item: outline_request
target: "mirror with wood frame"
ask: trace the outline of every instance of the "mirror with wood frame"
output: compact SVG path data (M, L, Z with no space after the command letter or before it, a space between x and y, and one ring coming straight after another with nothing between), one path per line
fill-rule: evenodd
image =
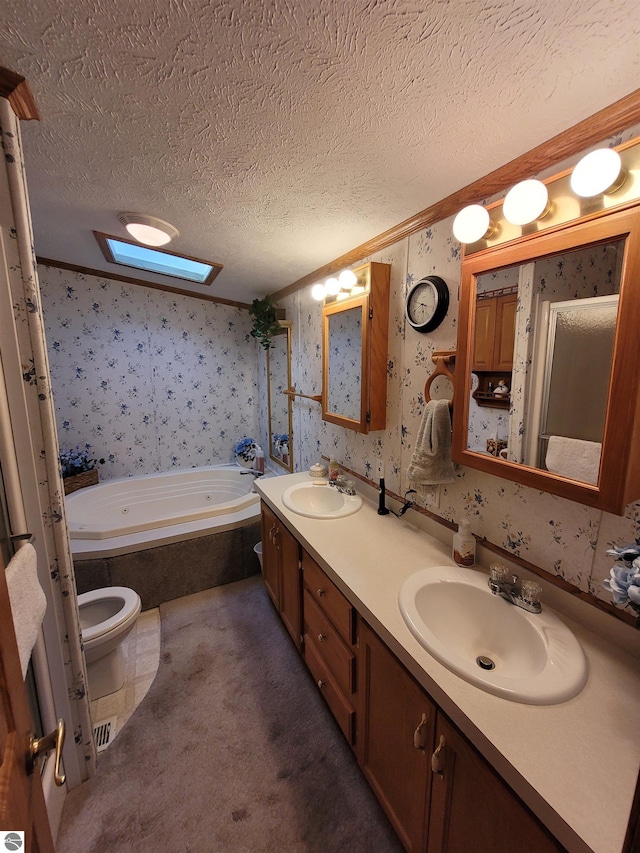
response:
M363 433L384 428L386 423L386 369L388 334L390 265L372 262L354 269L356 283L351 290L325 299L322 310L322 349L323 371L322 414L323 420Z
M284 393L292 385L291 370L291 341L292 325L290 321L280 321L281 330L270 338L270 347L266 351L269 441L269 453L270 459L290 472L294 471L293 462L292 398Z
M638 352L640 307L640 206L625 211L588 217L576 224L474 254L463 261L454 414L453 458L457 463L621 515L626 505L640 497L640 358Z

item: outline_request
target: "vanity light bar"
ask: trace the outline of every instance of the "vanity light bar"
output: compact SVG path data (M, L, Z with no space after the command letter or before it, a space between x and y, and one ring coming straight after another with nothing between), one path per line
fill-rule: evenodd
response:
M588 153L573 168L543 181L530 179L516 184L501 201L485 206L477 204L464 207L454 219L453 234L464 246L464 255L468 256L484 249L503 244L526 235L571 222L587 215L622 206L640 200L640 153L640 137L614 148L601 148Z
M311 291L312 298L317 301L322 301L328 298L342 300L365 290L363 286L359 286L358 278L354 272L349 269L345 269L337 277L330 277L323 283L317 283L312 286Z

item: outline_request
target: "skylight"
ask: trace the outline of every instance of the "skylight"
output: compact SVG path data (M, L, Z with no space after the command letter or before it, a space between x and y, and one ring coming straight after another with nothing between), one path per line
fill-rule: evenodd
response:
M196 259L166 251L147 247L99 232L93 232L108 262L201 284L210 284L222 268L222 265Z

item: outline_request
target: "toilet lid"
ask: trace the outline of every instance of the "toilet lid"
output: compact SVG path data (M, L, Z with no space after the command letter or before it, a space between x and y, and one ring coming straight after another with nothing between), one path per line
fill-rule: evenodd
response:
M122 587L108 587L94 590L78 595L78 602L79 608L101 601L115 599L120 605L115 614L109 618L89 627L82 629L82 639L86 642L99 634L103 635L116 628L131 616L140 612L141 606L140 596L133 589Z

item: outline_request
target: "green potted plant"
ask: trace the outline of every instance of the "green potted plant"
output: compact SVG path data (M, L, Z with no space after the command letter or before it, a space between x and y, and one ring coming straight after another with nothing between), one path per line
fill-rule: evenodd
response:
M254 299L249 311L253 318L253 328L250 334L257 339L265 349L269 349L271 345L271 337L279 331L281 327L276 315L277 310L272 300L268 296L263 299Z
M87 486L98 484L98 473L97 464L104 464L104 459L99 460L91 458L90 447L86 445L60 451L60 463L65 495Z

